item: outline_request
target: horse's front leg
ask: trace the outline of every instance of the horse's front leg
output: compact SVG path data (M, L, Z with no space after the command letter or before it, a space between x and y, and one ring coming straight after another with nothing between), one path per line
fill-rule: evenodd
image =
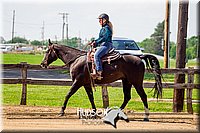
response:
M94 101L93 93L91 85L89 84L90 85L85 85L84 87L87 93L89 99L92 106L92 108L96 114L96 107Z
M82 84L80 80L75 80L72 85L72 86L66 96L65 99L64 103L61 109L60 116L63 116L64 115L64 111L66 108L66 106L70 97L82 86Z

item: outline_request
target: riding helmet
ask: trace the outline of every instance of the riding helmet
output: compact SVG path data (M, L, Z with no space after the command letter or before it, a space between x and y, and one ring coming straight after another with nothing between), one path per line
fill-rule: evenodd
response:
M99 15L98 19L105 19L108 23L109 19L109 16L107 14L103 13L100 15Z

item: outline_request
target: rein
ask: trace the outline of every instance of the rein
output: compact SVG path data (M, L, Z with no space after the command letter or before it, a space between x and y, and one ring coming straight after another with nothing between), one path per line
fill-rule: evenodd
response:
M64 63L66 64L62 66L62 68L69 67L71 63L72 63L78 58L82 56L86 55L85 52L84 54L80 54L76 56L75 56L66 63ZM86 65L88 70L91 83L91 85L94 89L94 91L96 91L95 84L94 86L94 81L91 76L90 74L89 65L87 61L87 55L86 57ZM48 58L52 51L55 55L57 59L58 58L60 57L58 55L55 51L53 45L49 46L49 51L47 56ZM88 43L84 49L89 45Z
M64 66L67 66L71 64L71 62L75 61L75 60L81 56L84 56L84 54L79 54L81 55L78 55L73 58L66 63L65 64Z

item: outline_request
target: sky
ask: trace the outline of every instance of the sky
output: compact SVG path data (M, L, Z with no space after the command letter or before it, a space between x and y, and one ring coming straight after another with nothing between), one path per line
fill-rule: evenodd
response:
M57 38L59 41L62 37L62 16L58 13L68 13L69 37L79 37L83 39L81 40L89 39L93 37L97 38L101 27L99 24L97 17L102 13L106 13L110 16L110 20L113 24L114 30L114 36L121 37L125 37L133 39L138 42L150 37L158 23L163 21L165 18L166 0L98 0L32 0L0 0L0 11L1 9L0 18L0 36L4 37L5 40L10 40L11 38L12 26L13 10L15 10L15 36L24 37L29 40L42 40L42 27L44 21L44 38L54 40ZM192 36L197 35L197 10L196 5L198 1L194 0L190 0L189 7L188 28L188 32L187 34L188 38ZM170 21L170 40L176 42L178 21L178 0L171 0Z

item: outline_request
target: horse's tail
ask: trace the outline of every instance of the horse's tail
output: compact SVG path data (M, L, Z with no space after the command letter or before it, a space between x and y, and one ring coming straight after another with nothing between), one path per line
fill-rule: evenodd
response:
M152 72L154 75L155 79L155 83L154 87L155 89L154 94L154 98L156 95L157 99L158 97L162 98L162 83L161 79L162 73L161 75L160 65L158 59L154 56L149 54L145 54L141 56L140 57L140 58L145 60L146 64L147 70Z

